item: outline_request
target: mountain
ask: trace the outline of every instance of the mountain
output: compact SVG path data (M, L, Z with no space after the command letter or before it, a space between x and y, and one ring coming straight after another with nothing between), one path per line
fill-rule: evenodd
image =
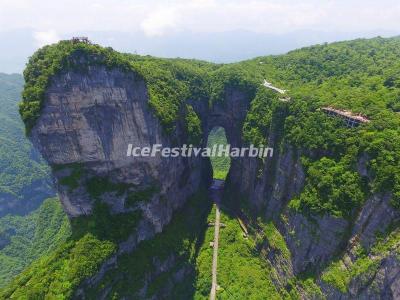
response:
M373 38L319 45L292 51L284 55L264 56L233 64L216 64L197 60L171 59L125 54L84 41L68 40L39 49L31 58L24 73L26 82L20 112L29 138L51 167L60 199L71 223L71 237L53 252L35 262L3 289L0 298L18 298L27 295L31 298L206 299L215 292L218 298L285 299L395 299L400 292L399 228L400 212L400 133L399 128L400 38ZM152 145L179 147L185 144L205 147L208 140L223 140L221 133L209 139L210 132L216 133L216 127L224 127L227 142L233 147L244 148L266 145L274 150L272 157L246 156L232 157L223 190L212 179L212 163L208 157L183 155L176 157L151 157L130 155L129 144L142 148ZM227 163L212 162L221 171Z
M18 103L20 100L24 82L22 76L17 74L8 75L0 73L0 178L0 217L9 214L25 214L39 207L43 200L55 194L52 188L52 182L49 174L49 170L46 164L25 136L23 124L18 113Z
M320 30L306 30L277 34L262 33L255 31L238 30L219 32L195 32L187 31L171 32L162 36L149 36L141 31L132 32L116 31L85 31L65 33L59 35L61 39L68 39L74 36L88 36L92 41L106 46L110 46L119 51L132 53L136 52L143 55L151 55L163 57L172 57L193 58L220 63L235 62L259 56L273 54L282 54L294 49L311 45L363 37L368 38L378 36L390 37L400 33L381 30L349 33L341 32L331 32ZM19 29L8 31L0 31L0 39L8 42L0 44L0 72L10 73L15 72L21 73L24 68L29 56L38 48L38 44L43 42L35 39L35 31L31 29Z
M55 194L52 187L52 183L47 165L36 151L32 147L24 132L24 127L18 112L18 104L20 100L24 82L22 76L18 74L0 74L0 152L1 156L0 161L0 288L10 281L32 262L58 246L70 235L69 223L58 199L44 199Z

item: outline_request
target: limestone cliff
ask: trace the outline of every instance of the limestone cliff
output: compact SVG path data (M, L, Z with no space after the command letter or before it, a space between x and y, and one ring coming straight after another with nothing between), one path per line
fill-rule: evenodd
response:
M96 201L100 201L107 204L113 213L122 213L140 209L143 217L137 235L139 240L146 239L155 232L159 232L170 220L174 211L182 206L186 198L197 190L202 180L202 170L200 158L195 158L127 157L128 144L141 147L159 144L166 146L183 143L186 137L178 122L175 133L169 136L165 134L158 120L150 110L148 103L148 90L143 80L134 73L124 73L116 69L109 70L104 67L96 66L89 69L87 73L69 71L56 75L46 93L46 101L41 115L32 131L31 140L52 167L60 199L69 217L91 214ZM122 191L109 190L100 195L97 200L88 190L87 183L94 178L104 178L101 184L119 185L124 187ZM133 203L128 202L129 197L146 190L154 191L145 198Z
M101 286L100 297L107 298L112 287L124 275L116 276L104 286L100 284L105 276L114 270L121 255L135 253L135 249L165 228L172 221L174 215L196 191L206 188L210 181L210 161L199 157L164 158L160 157L127 157L128 143L140 147L161 144L165 147L178 146L189 142L189 133L194 127L188 126L185 111L190 105L196 113L194 123L200 138L199 144L205 145L209 131L216 126L224 126L229 144L234 147L246 146L250 142L244 138L244 128L259 82L246 85L236 78L218 85L218 99L212 99L207 72L185 74L176 65L160 60L156 75L145 77L154 70L148 67L146 59L136 58L126 68L116 63L110 65L103 62L104 57L89 52L90 59L75 53L74 67L63 67L50 78L41 101L26 101L22 114L32 111L38 112L36 105L40 104L39 114L24 118L31 124L30 139L51 166L60 198L65 210L72 220L87 217L94 217L99 204L106 206L109 213L118 216L138 212L140 216L134 229L119 242L118 251L103 262L99 272L83 281L76 293L76 297L83 297L88 290ZM294 209L288 204L305 191L307 174L302 158L318 160L331 156L330 163L336 166L344 155L345 150L334 156L328 149L311 149L306 144L296 145L285 136L291 114L298 113L295 103L270 99L267 93L260 119L272 114L269 127L260 129L267 145L274 148L274 156L265 160L245 157L233 159L225 187L225 202L236 215L243 218L249 227L255 228L251 233L257 235L268 221L273 223L284 242L282 249L275 249L268 238L258 245L263 256L275 269L277 276L275 284L282 290L296 289L300 298L308 299L319 298L304 291L302 277L309 273L321 298L338 299L358 298L383 299L395 298L400 292L399 261L397 255L397 240L380 255L375 254L380 246L378 236L387 234L399 219L399 213L391 204L392 193L372 190L363 191L363 182L372 183L371 173L366 165L370 159L365 153L352 152L355 161L344 162L347 176L355 186L357 199L363 197L350 211L336 215L327 209L318 211ZM143 270L144 284L139 290L140 297L146 297L149 286L157 275L170 271L175 279L166 285L171 286L183 280L191 266L177 267L179 259L175 253L165 253L163 259L152 257L147 269ZM323 114L315 109L302 109L310 119L328 123L329 129L341 126L339 122L329 122ZM342 287L330 275L337 261L342 265L337 269L347 271ZM361 272L352 271L361 259L368 260L369 267ZM174 80L170 82L159 81L170 65ZM155 299L168 297L171 288L161 291ZM172 96L178 90L179 102ZM158 84L158 92L154 91L154 81Z

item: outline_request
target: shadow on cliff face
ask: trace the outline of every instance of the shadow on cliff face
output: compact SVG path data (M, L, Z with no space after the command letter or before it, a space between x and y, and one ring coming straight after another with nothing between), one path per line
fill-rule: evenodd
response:
M216 135L221 140L230 145L231 148L241 148L247 143L243 141L243 127L248 111L249 111L252 98L245 92L239 89L231 87L226 87L222 98L214 101L211 105L206 101L189 101L201 120L203 136L203 142L202 146L206 147L208 140ZM213 162L207 159L207 163L213 168L213 177L219 179L225 180L224 194L223 198L227 200L224 206L229 207L233 211L237 210L241 205L242 199L241 195L247 192L243 187L242 181L249 182L247 176L251 176L255 175L249 173L255 171L249 168L249 160L244 157L238 157L227 160L221 159ZM257 160L252 157L251 161L252 165Z
M208 295L211 285L211 278L205 277L199 277L205 270L199 271L199 263L209 251L208 243L206 236L212 204L206 189L202 189L190 198L181 210L176 213L172 221L164 228L162 233L158 233L151 239L142 241L133 252L119 255L116 259L113 267L107 270L100 276L99 281L87 281L80 287L85 293L98 299L103 298L150 299L193 299L199 288L203 291L204 295ZM211 270L211 262L204 265Z

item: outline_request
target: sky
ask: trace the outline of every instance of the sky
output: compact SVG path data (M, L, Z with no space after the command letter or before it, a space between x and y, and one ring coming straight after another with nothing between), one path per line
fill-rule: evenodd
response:
M30 32L25 37L30 45L29 52L36 48L69 36L79 34L86 35L95 32L103 43L106 35L110 45L123 43L109 33L114 33L122 39L128 35L137 37L139 41L152 41L172 39L189 35L202 37L219 35L229 32L248 32L258 36L290 36L294 32L302 32L305 37L304 44L308 43L306 32L325 33L315 42L331 41L335 35L339 38L379 35L387 36L400 34L400 1L388 0L375 1L367 0L338 0L334 1L312 0L189 0L100 0L93 1L81 0L0 0L0 37L5 34L12 37L12 33ZM141 50L152 53L156 45ZM0 55L11 55L2 50L0 46ZM139 46L131 47L125 45L127 51Z

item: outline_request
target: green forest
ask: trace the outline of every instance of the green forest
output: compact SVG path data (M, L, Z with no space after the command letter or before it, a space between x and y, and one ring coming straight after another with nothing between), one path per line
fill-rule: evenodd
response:
M24 126L18 113L18 104L20 100L24 82L22 76L18 74L9 75L0 73L0 205L0 287L4 286L30 264L41 256L54 250L65 241L70 234L69 222L58 200L54 198L45 200L47 197L55 195L51 185L51 181L49 169L24 135Z
M27 140L24 134L24 126L18 113L18 103L21 99L21 94L24 82L22 76L17 74L12 75L0 74L0 181L0 201L1 207L8 208L4 211L0 210L0 217L8 213L26 213L39 207L44 198L55 195L52 190L49 169L37 152L33 150L31 143Z
M71 229L69 221L63 210L59 201L57 198L51 198L44 201L40 208L25 216L8 215L0 219L0 287L2 287L29 265L35 260L57 249L60 245L64 243L71 234Z

